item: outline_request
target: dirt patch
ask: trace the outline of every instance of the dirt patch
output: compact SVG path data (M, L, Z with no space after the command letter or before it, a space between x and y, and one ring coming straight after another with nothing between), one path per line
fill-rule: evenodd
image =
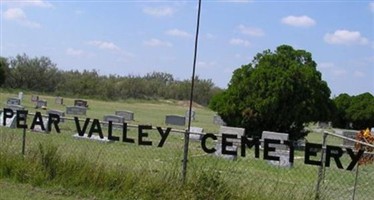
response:
M185 107L189 107L190 103L190 101L177 101L177 105ZM195 102L193 102L192 105L192 107L197 108L202 108L205 107Z

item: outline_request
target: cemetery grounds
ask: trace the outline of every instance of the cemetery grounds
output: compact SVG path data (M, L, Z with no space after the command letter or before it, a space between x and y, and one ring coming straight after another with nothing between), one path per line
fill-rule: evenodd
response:
M128 110L134 112L134 121L128 123L128 137L134 139L136 143L112 142L107 143L89 140L79 139L72 137L76 132L74 121L69 120L60 124L61 133L56 133L54 129L49 134L33 132L28 129L26 133L25 157L32 156L35 151L45 151L49 148L54 149L61 159L74 159L88 163L91 167L93 176L100 176L97 171L113 170L119 172L118 177L129 172L134 176L147 181L152 180L167 185L166 181L181 182L182 163L184 142L183 126L169 126L165 124L165 115L174 114L184 115L189 104L176 101L149 101L129 100L121 102L108 102L88 99L89 107L86 116L78 116L83 120L87 117L102 120L104 115L113 114L117 110ZM207 154L202 150L200 141L190 140L186 183L200 184L194 187L209 189L214 193L224 190L218 197L213 195L209 199L228 199L316 199L316 186L318 181L319 167L304 164L304 151L295 151L295 160L292 168L276 166L263 159L263 151L260 152L260 158L255 158L253 149L246 149L246 157L238 156L236 160L230 160ZM323 177L320 183L319 199L351 199L354 192L356 199L371 199L374 195L374 168L373 164L362 166L358 170L349 171L337 168L333 161L331 167L322 169ZM0 127L0 158L4 158L7 153L16 156L21 154L23 130ZM0 187L4 187L6 191L2 192L5 197L16 192L19 196L24 191L32 190L35 194L33 199L38 199L41 192L47 195L43 198L53 199L48 189L53 182L46 186L36 181L27 183L42 189L36 190L0 176ZM156 130L146 130L150 134L146 141L152 141L152 146L142 146L137 144L137 125L149 125L163 127L170 127L181 132L172 131L162 148L156 147L161 137ZM218 133L219 125L213 124L214 112L206 108L196 105L194 109L196 113L196 120L192 122L192 126L204 128L204 133ZM66 111L65 106L73 105L74 99L64 98L64 105L55 104L55 97L39 95L40 99L48 100L48 109ZM45 115L46 110L36 109L30 94L25 94L22 103L30 113L38 111ZM201 199L201 197L192 195L198 191L178 191L179 186L175 185L175 194L178 199ZM308 135L307 141L322 144L322 132L313 132ZM327 137L327 145L342 145L342 140L334 137ZM0 102L4 103L8 97L13 97L18 95L4 92L0 95ZM58 192L57 199L73 199L69 193ZM344 168L349 164L349 156L344 155L342 161ZM114 129L114 135L122 138L121 129ZM141 194L129 194L133 199L137 195L145 199ZM83 199L92 194L83 195L79 197ZM173 191L173 186L164 187ZM28 125L32 119L31 115L28 119ZM67 119L74 116L66 115ZM106 137L106 127L103 133ZM209 142L210 147L215 145ZM107 195L100 198L109 198ZM93 180L101 180L97 177ZM77 186L71 185L71 189ZM148 188L145 184L143 188ZM317 155L316 160L320 159ZM67 191L63 189L59 191Z

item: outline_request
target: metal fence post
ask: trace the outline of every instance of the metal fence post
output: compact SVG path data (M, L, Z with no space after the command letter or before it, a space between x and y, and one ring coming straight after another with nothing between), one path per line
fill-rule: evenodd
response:
M182 174L183 184L186 180L188 156L189 137L191 124L191 119L192 107L194 92L195 72L196 65L197 61L198 39L199 34L200 20L201 4L201 0L198 0L198 9L196 25L195 41L194 50L194 54L193 65L191 81L190 100L189 108L189 112L188 127L186 133L185 131L184 141L185 141L184 146L183 163L182 170Z
M23 128L23 132L22 143L22 155L25 155L25 151L26 139L26 128Z
M356 191L357 187L357 183L359 170L359 164L357 163L356 171L355 176L354 188L352 196L352 200L356 199L355 198Z
M188 128L185 133L184 136L184 150L183 154L182 169L182 182L184 183L186 180L187 169L188 155L189 138L189 130L190 132L189 128Z
M325 156L326 144L327 132L323 132L322 153L321 151L321 166L319 167L318 174L318 178L316 188L316 194L315 198L316 200L320 199L320 190L321 184L324 178L324 173L325 163L324 165Z

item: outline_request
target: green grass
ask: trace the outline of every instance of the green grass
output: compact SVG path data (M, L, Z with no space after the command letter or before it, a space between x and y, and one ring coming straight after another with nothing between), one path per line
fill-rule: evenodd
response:
M54 200L91 200L96 199L93 197L84 197L74 194L67 190L63 188L42 188L33 186L30 184L24 184L7 179L0 179L0 187L1 189L0 200L9 200L18 199L37 200L43 199Z
M292 168L282 168L271 165L263 159L263 151L258 159L254 157L254 151L248 148L246 157L240 157L235 161L226 160L203 152L199 141L190 141L186 185L182 184L181 177L183 150L183 133L172 132L162 148L157 147L160 136L156 130L147 130L149 136L146 140L152 141L154 146L138 146L137 141L137 128L129 127L128 136L135 139L135 144L120 142L104 143L72 138L75 131L75 125L71 120L60 124L62 130L60 134L53 131L49 134L33 132L27 129L25 156L21 156L22 130L0 127L0 177L5 180L6 190L11 190L13 184L26 184L25 191L36 187L42 196L47 191L59 194L56 198L119 199L313 199L315 194L315 186L317 181L318 167L303 164L303 151L294 153L297 157ZM187 108L186 103L173 101L145 101L137 102L133 100L118 102L109 102L93 100L88 100L90 106L86 117L102 119L105 114L113 114L117 110L129 110L134 112L135 120L131 125L148 124L155 126L166 127L164 120L166 114L178 114L183 115ZM321 195L326 199L341 198L345 199L350 197L354 183L354 172L337 169L333 162L333 167L326 168L325 175L325 181L322 186ZM203 127L206 132L218 132L219 127L212 123L214 112L206 108L200 107L195 107L196 119L191 125ZM373 182L374 170L372 166L360 166L358 196L362 200L374 195L373 190L367 190L366 184ZM45 114L45 110L35 110L30 94L26 93L22 104L31 112L40 111ZM65 106L54 104L54 97L46 96L39 97L48 101L48 108L65 111ZM323 134L317 133L311 133L308 137L308 142L321 143ZM17 96L9 93L1 93L0 102L5 102L8 97ZM74 99L64 98L65 105L72 105ZM338 140L328 138L328 144L339 144ZM350 157L343 157L343 166L346 167ZM121 137L121 130L115 129L114 134ZM184 127L175 127L174 128L183 130ZM27 121L31 122L31 116Z

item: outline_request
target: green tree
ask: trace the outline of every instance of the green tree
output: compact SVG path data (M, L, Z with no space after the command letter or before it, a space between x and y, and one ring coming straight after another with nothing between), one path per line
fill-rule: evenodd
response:
M356 96L350 96L347 94L342 94L337 97L333 100L336 108L335 115L333 123L334 127L343 128L351 128L361 130L368 128L374 127L374 98L372 94L368 93L364 93Z
M84 69L82 73L76 70L72 70L70 71L64 72L63 75L62 79L58 85L57 88L59 94L63 94L84 97L88 97L101 98L106 99L102 95L103 86L102 81L103 78L101 78L96 70L89 71Z
M334 127L341 128L349 128L349 126L350 120L348 115L347 114L347 109L350 107L352 98L348 95L349 94L343 93L333 99L334 105L334 116L332 120L333 124Z
M173 75L167 73L161 72L154 72L146 74L143 78L143 80L146 81L146 93L147 93L149 97L157 98L164 97L165 99L165 96L167 93L166 89L168 85L174 81Z
M5 82L6 77L6 73L8 70L8 63L6 58L0 57L0 86L2 86Z
M351 106L347 109L347 113L350 118L352 121L352 125L354 129L362 130L363 129L374 127L374 96L369 93L364 93L353 97L351 102Z
M6 80L6 87L16 88L27 89L35 91L48 92L54 92L57 86L60 81L60 73L55 64L47 57L40 57L30 58L26 54L18 55L14 58L10 58L9 61L10 65L9 69L9 73Z
M80 71L76 70L64 71L58 70L55 64L47 57L39 57L31 58L25 54L7 59L0 58L0 87L5 79L4 87L31 90L37 92L46 92L61 96L65 95L86 98L96 98L106 100L115 100L131 98L140 99L160 99L158 98L185 100L189 100L191 80L174 80L173 75L163 72L155 72L149 73L144 76L134 75L123 76L115 75L101 75L95 70L86 70ZM206 105L214 94L221 90L213 85L212 80L196 77L195 86L194 100L198 103Z
M264 130L289 133L290 139L295 140L308 134L304 127L305 123L329 119L333 105L330 99L330 90L326 82L321 79L321 74L316 68L316 63L313 61L311 53L303 50L296 50L287 45L278 46L275 52L268 50L257 54L251 63L242 66L234 72L227 90L214 97L209 105L213 110L217 111L228 125L242 127L246 128L246 134L250 136L259 137Z

